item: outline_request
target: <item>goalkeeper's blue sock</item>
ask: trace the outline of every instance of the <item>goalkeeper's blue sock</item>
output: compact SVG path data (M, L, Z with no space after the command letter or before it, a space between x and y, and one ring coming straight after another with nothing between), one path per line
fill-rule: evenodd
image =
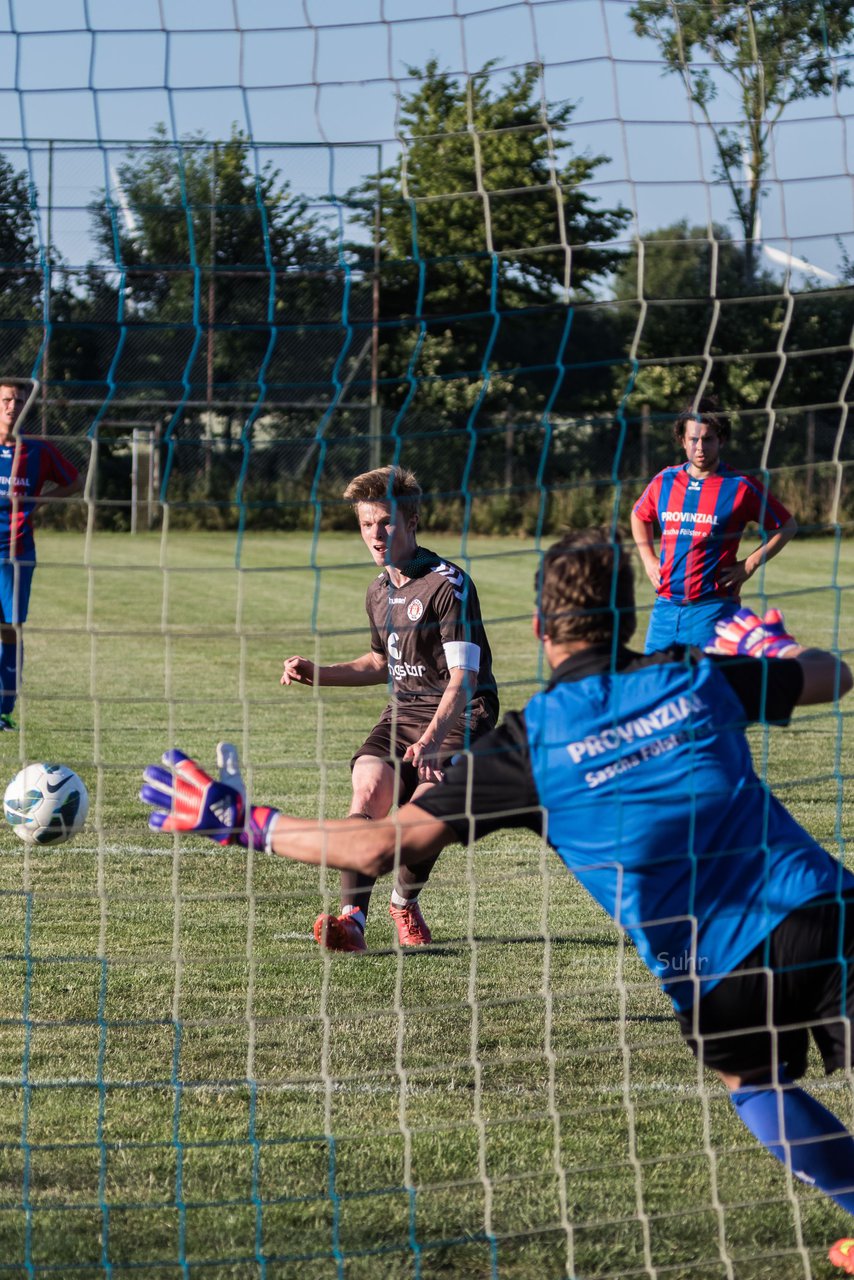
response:
M854 1140L838 1118L807 1092L781 1076L779 1089L764 1083L731 1092L731 1100L740 1119L758 1140L799 1179L820 1188L848 1213L854 1215ZM780 1140L780 1118L785 1143Z
M0 715L10 715L16 703L18 672L18 644L4 640L0 644Z

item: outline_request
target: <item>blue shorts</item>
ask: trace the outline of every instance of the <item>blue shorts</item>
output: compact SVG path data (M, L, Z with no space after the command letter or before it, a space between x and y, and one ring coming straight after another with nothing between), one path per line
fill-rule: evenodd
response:
M677 643L702 647L714 637L716 621L732 617L741 606L741 601L730 598L718 598L686 604L681 604L659 597L653 606L645 642L645 654L656 652Z
M0 624L13 625L24 623L27 618L32 581L36 564L4 560L0 561Z

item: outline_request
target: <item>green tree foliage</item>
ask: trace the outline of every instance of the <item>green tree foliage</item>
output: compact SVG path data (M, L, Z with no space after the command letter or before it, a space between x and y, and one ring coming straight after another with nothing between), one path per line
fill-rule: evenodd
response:
M109 200L104 193L92 207L95 240L103 257L116 264L111 276L118 286L115 319L135 326L122 372L130 380L176 381L187 371L200 399L208 390L208 355L212 355L212 377L218 396L255 386L263 370L268 381L293 378L293 360L281 358L281 347L295 354L300 341L280 342L282 326L310 324L339 309L334 295L324 309L324 300L335 289L327 274L337 258L317 214L270 163L256 171L249 141L236 129L226 142L212 143L195 134L177 145L168 141L161 125L150 143L118 166L119 192Z
M644 402L666 411L681 406L694 395L711 362L711 384L718 395L731 404L757 402L767 390L772 376L768 355L774 355L785 305L780 283L768 272L756 277L749 293L744 292L745 247L732 241L725 228L692 226L683 220L649 233L636 243L615 274L614 292L621 305L622 321L640 366L628 405L633 412Z
M854 30L854 0L759 0L716 0L689 0L675 5L669 0L638 0L629 11L637 34L652 38L660 48L668 71L680 75L691 100L697 105L713 133L719 161L718 175L729 187L745 239L745 279L750 282L756 269L755 237L763 183L768 167L770 134L775 123L790 104L807 98L822 97L851 82L849 69L839 67L834 58L848 43ZM732 83L742 117L738 130L716 122L712 114L721 76Z
M39 254L38 238L29 181L25 172L16 170L6 157L0 155L0 374L27 376L32 372L43 336L43 272Z
M372 248L378 224L380 256L381 392L387 410L406 406L401 431L442 430L436 454L448 458L447 428L475 423L480 431L510 420L533 421L547 402L566 403L573 366L572 402L579 407L607 394L608 377L597 366L597 338L609 315L595 300L596 291L621 258L615 239L630 217L624 208L599 208L589 186L604 157L577 154L564 135L574 112L571 104L545 104L540 95L540 71L534 66L499 77L492 63L462 82L430 60L422 71L410 69L414 87L404 95L400 115L403 147L398 160L351 195L372 244L352 247L367 275L373 272Z
M342 344L343 276L322 215L270 162L259 167L251 142L235 128L228 140L216 143L194 134L175 144L159 126L150 143L137 147L118 167L112 191L100 191L90 207L97 257L80 276L75 289L56 302L51 362L69 368L75 395L102 400L106 385L111 389L110 411L99 420L99 496L122 499L129 486L129 431L137 424L162 430L161 476L170 502L187 503L201 518L234 519L237 499L271 501L282 470L266 445L267 437L290 433L311 436L315 421L288 408L296 401L328 397L329 371ZM266 419L263 430L254 428L251 452L243 449L246 425L255 404ZM262 485L245 484L247 457L264 456Z
M838 442L851 361L850 335L854 326L854 288L792 290L772 272L755 273L749 291L743 288L746 246L732 241L723 227L693 227L683 220L642 237L619 267L614 284L626 344L637 361L636 377L626 404L628 427L620 472L633 476L665 466L679 457L671 436L672 417L705 386L736 418L737 427L728 451L733 460L750 467L786 468L784 500L805 524L829 518L837 476L832 460L851 458L852 443ZM645 406L652 417L652 428L642 441L641 429Z

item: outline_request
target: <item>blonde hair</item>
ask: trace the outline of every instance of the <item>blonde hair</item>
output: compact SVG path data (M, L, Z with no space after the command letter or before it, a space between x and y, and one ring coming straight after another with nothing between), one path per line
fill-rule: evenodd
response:
M354 506L364 502L394 505L407 515L419 512L422 491L413 471L399 466L386 466L360 474L350 481L342 497Z

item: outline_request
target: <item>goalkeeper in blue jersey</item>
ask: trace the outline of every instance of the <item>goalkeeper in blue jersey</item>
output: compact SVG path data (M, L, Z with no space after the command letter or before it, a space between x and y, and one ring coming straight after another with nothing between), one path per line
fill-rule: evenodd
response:
M828 1072L851 1065L854 998L854 877L800 826L755 773L744 730L749 722L787 723L795 706L832 701L852 689L852 671L833 654L797 645L774 611L762 621L745 609L720 624L709 653L680 647L641 657L626 646L636 627L632 568L621 543L603 529L567 535L545 554L538 577L534 630L553 673L549 685L446 769L445 780L386 820L368 824L352 818L316 824L245 803L234 789L212 780L193 762L174 750L146 771L142 797L156 808L149 821L157 830L202 832L222 842L248 843L290 859L380 875L400 865L416 866L456 840L465 844L500 828L525 827L543 835L585 888L628 933L670 999L684 1037L701 1060L724 1080L739 1118L798 1177L817 1186L854 1214L854 1140L838 1119L795 1082L804 1072L810 1031ZM834 1245L834 1260L844 1262L846 1250L854 1241Z

